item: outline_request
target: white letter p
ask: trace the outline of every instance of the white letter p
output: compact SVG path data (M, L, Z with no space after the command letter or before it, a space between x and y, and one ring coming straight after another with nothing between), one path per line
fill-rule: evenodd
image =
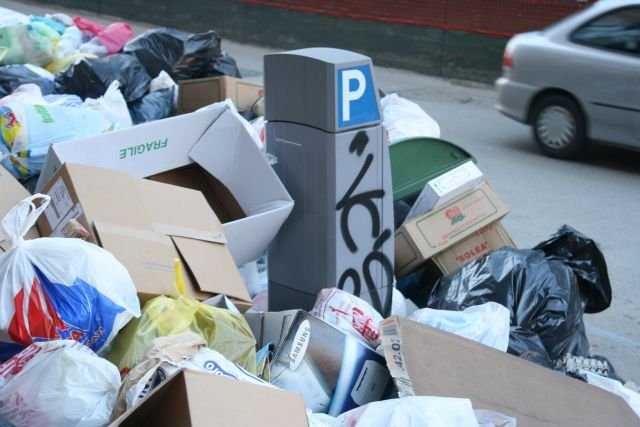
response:
M362 72L356 69L351 70L345 70L342 74L342 89L343 93L342 102L342 121L346 122L350 121L350 102L359 99L364 94L366 86L365 76ZM354 91L350 91L350 80L357 80L358 84Z

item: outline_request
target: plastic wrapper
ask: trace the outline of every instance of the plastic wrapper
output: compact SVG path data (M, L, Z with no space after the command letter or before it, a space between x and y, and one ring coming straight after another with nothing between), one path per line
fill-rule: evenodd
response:
M52 427L93 426L104 426L108 423L115 404L120 384L120 379L117 368L106 360L99 357L87 347L77 342L66 340L53 341L33 344L0 366L0 415L19 427L48 426Z
M103 95L111 83L117 79L120 83L120 88L126 101L133 102L143 97L148 91L151 79L142 65L133 55L117 54L103 58L91 59L84 59L71 67L64 73L57 76L55 81L57 93L75 94L83 98L97 98Z
M143 360L146 347L155 338L174 335L187 331L193 331L205 340L208 347L217 351L252 374L256 374L256 341L247 322L243 316L225 309L209 306L184 294L181 271L177 261L176 266L178 297L159 296L150 300L144 305L141 317L130 322L115 341L108 357L125 374L135 367Z
M33 342L60 339L76 340L97 352L106 348L120 330L132 317L141 315L135 286L125 267L116 260L110 253L96 245L77 239L55 238L41 238L25 241L23 237L47 208L51 197L38 194L25 199L16 206L2 219L1 228L11 245L8 251L0 255L0 355L5 360ZM36 200L41 202L39 208L34 207Z
M39 174L43 164L50 145L54 143L97 134L124 127L109 114L84 108L59 107L47 105L34 105L10 103L0 107L0 163L18 179L23 180Z
M589 356L589 345L585 330L580 292L576 276L568 265L557 259L548 259L541 250L518 250L510 248L503 248L467 265L451 276L442 278L435 286L429 298L428 307L449 310L463 310L468 307L494 301L508 308L511 313L511 325L530 331L538 336L552 362L566 353L583 356ZM509 352L521 356L523 349L514 347L510 341Z
M222 376L254 384L274 387L265 381L249 373L237 365L231 362L218 352L206 347L206 343L198 334L188 331L177 335L156 338L150 343L145 352L144 360L126 376L120 392L114 417L137 405L156 387L165 379L182 368Z
M407 317L417 322L441 329L492 347L503 352L507 350L509 343L510 319L510 311L500 304L491 301L480 305L468 307L462 311L439 310L427 308L418 310Z
M38 66L42 66L53 60L54 48L59 38L59 34L53 29L44 23L38 22L33 22L29 24L17 24L0 26L0 65L21 64L32 64Z
M395 94L391 94L382 98L380 102L383 110L383 125L387 132L388 138L390 143L394 143L407 138L422 137L440 138L440 128L437 122L432 118L417 104Z
M35 84L39 86L43 95L47 95L53 93L54 89L54 75L42 68L30 65L9 65L0 67L0 98L9 95L20 86L26 84Z
M309 313L321 319L340 330L359 339L367 344L374 349L380 345L380 322L384 319L376 310L363 300L345 291L335 288L328 288L320 291L314 306Z
M135 55L145 67L149 75L156 76L163 70L169 73L174 80L183 80L202 77L206 76L211 62L221 56L220 37L213 31L194 34L167 28L161 28L148 31L136 37L126 44L123 51Z
M149 93L139 100L134 102L129 105L129 110L133 123L136 124L168 118L175 115L175 97L176 87L154 91Z
M597 246L596 242L567 225L563 225L558 231L547 240L537 245L534 249L542 250L548 258L560 260L570 267L577 278L584 311L588 313L597 313L606 309L610 306L612 298L612 291L609 279L607 266L604 256Z

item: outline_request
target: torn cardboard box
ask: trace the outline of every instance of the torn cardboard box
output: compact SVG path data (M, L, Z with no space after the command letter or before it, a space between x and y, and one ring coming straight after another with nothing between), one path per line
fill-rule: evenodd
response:
M262 85L257 83L241 79L225 76L185 80L179 81L179 90L177 112L181 114L189 113L214 103L230 99L239 111L251 111L253 106L264 94L264 89Z
M476 231L500 219L506 215L508 210L495 192L487 183L483 184L465 193L459 197L403 225L396 230L395 237L395 271L398 276L404 276L422 265L426 260L458 243Z
M444 275L452 274L468 263L481 258L486 255L494 251L504 247L509 247L516 248L513 241L502 225L500 221L497 221L476 231L471 235L448 249L430 258Z
M42 189L64 162L70 162L103 167L127 173L139 177L149 177L159 181L196 189L202 192L222 222L230 249L237 266L256 259L263 253L291 211L294 202L254 142L245 126L245 122L226 105L222 104L193 113L143 124L122 130L52 145L39 179L37 189Z
M303 401L299 395L276 389L248 383L216 375L185 370L180 370L152 391L139 405L134 407L111 423L109 427L172 427L179 426L202 427L214 425L233 427L257 426L304 427L308 425Z
M257 348L261 348L269 344L273 344L275 348L279 348L283 339L286 335L294 319L299 310L288 310L277 312L248 312L243 315L247 321L256 340L256 344Z
M322 412L334 416L367 403L397 396L385 364L384 358L358 339L348 335L319 319L299 309L277 353L271 368L271 383L277 386L303 395L306 407L315 412Z
M0 220L22 200L30 196L29 192L13 177L11 173L7 171L4 167L0 166ZM9 242L3 234L1 226L0 229L0 253L9 249ZM25 236L26 239L32 239L40 237L37 227L33 226Z
M516 418L518 427L561 426L565 427L602 426L640 426L640 420L624 401L618 396L522 359L450 333L395 316L382 321L382 339L386 360L399 392L400 396L425 395L464 398L470 399L474 408L494 410Z
M200 192L180 187L138 178L123 173L96 167L67 163L53 177L42 193L51 195L50 205L37 221L43 236L61 237L71 219L75 219L91 234L87 240L97 243L109 251L127 268L135 283L142 303L156 295L175 295L173 259L180 256L187 270L185 281L187 294L202 301L216 294L227 294L243 311L251 307L251 300L227 247L222 226Z

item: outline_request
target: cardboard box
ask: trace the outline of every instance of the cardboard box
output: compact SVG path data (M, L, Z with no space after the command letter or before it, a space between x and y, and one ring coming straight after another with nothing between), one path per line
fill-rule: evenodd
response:
M280 390L244 382L216 375L186 370L181 370L166 380L149 394L139 405L131 409L111 423L109 427L175 427L179 426L202 427L215 426L235 427L258 426L303 427L308 425L303 401L299 395Z
M128 173L138 177L149 177L164 182L184 186L202 191L223 224L230 250L237 266L256 259L263 253L291 211L294 202L254 142L240 118L224 105L163 120L146 123L122 130L51 145L36 188L41 189L65 161L102 167Z
M236 78L225 76L218 77L184 80L179 82L178 106L177 109L178 114L183 114L193 112L208 105L228 99L232 100L238 111L251 111L253 106L258 99L264 95L264 87L260 84Z
M482 257L505 246L515 248L515 244L500 222L499 220L475 232L470 236L450 248L431 258L443 274L447 275L457 271L466 264Z
M384 358L359 340L342 332L325 322L299 309L280 347L277 351L271 369L271 383L284 389L302 394L307 408L315 412L322 412L334 416L367 403L396 396L396 391L385 364Z
M185 282L187 293L202 301L216 294L227 294L243 311L251 307L251 300L226 245L222 226L200 192L176 186L138 178L119 172L90 166L66 163L42 191L51 196L51 203L37 222L44 236L61 236L70 219L75 219L91 233L89 241L96 242L109 251L127 268L135 283L142 303L156 295L175 295L174 258L180 257L185 267Z
M482 183L484 179L483 173L477 167L473 161L469 161L427 182L416 200L412 206L404 222L408 222L417 217L457 197Z
M640 419L621 398L609 392L511 355L456 335L395 316L382 321L382 340L387 363L398 388L400 396L419 395L466 398L470 399L474 408L494 410L516 418L518 427L561 426L565 427L602 426L640 426Z
M476 231L504 217L507 213L508 209L493 190L486 182L481 185L467 192L452 201L417 218L403 225L396 230L395 237L395 268L397 276L404 276L423 264L426 260L458 243Z
M0 222L7 213L21 201L31 195L4 167L0 166ZM0 252L5 252L9 247L9 242L4 235L1 226L0 229ZM28 232L25 237L25 239L32 239L40 237L37 227L33 226Z

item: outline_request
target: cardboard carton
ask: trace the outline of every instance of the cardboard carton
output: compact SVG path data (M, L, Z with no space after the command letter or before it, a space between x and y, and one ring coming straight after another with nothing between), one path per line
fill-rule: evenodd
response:
M49 151L36 188L41 189L65 161L102 167L124 172L139 177L148 177L163 182L184 186L202 191L222 222L230 250L237 265L257 259L265 250L292 209L293 201L247 131L241 118L224 105L214 107L193 113L143 124L122 130L52 145Z
M468 263L481 258L486 255L505 246L515 248L515 244L500 222L501 221L497 221L475 232L470 236L435 256L431 259L443 274L447 275L455 272Z
M383 357L356 338L348 335L319 319L299 309L280 347L277 351L271 369L271 383L279 387L302 394L307 408L334 416L367 403L395 396L395 388L391 380Z
M30 196L29 192L13 177L9 171L0 166L0 221L17 203ZM3 234L1 227L0 230L0 253L6 251L9 247L9 242ZM29 231L25 237L25 239L32 239L40 237L37 227L33 226Z
M474 408L494 410L516 418L518 427L561 426L565 427L602 426L640 426L640 420L621 398L611 393L527 361L456 335L395 316L382 322L382 339L387 363L401 396L416 395L427 395L470 399Z
M88 240L99 244L110 252L127 268L135 283L142 303L156 295L175 295L173 258L181 257L187 274L185 278L187 294L203 301L215 294L225 294L232 298L239 308L246 310L251 306L251 300L227 247L222 226L200 192L176 186L138 178L119 172L90 166L66 163L42 191L52 197L50 204L38 221L43 236L61 236L70 220L75 219L91 233Z
M184 80L179 82L179 86L178 105L177 110L178 114L183 114L193 112L208 105L228 99L232 100L238 111L251 111L253 106L260 97L264 96L264 87L260 84L241 79L225 76L218 77Z
M137 406L131 409L111 423L109 427L174 427L178 426L207 427L212 425L230 427L263 426L296 427L304 427L308 425L303 401L299 395L280 390L244 382L216 375L186 370L181 370L166 380L156 388Z
M473 188L483 182L484 178L483 174L472 161L469 161L427 182L415 202L412 206L404 222L408 222L417 217L457 197Z
M476 231L504 217L509 212L507 208L494 191L487 183L483 184L467 192L455 199L403 225L396 230L395 237L395 268L397 276L404 276L423 264L426 260L460 242Z

